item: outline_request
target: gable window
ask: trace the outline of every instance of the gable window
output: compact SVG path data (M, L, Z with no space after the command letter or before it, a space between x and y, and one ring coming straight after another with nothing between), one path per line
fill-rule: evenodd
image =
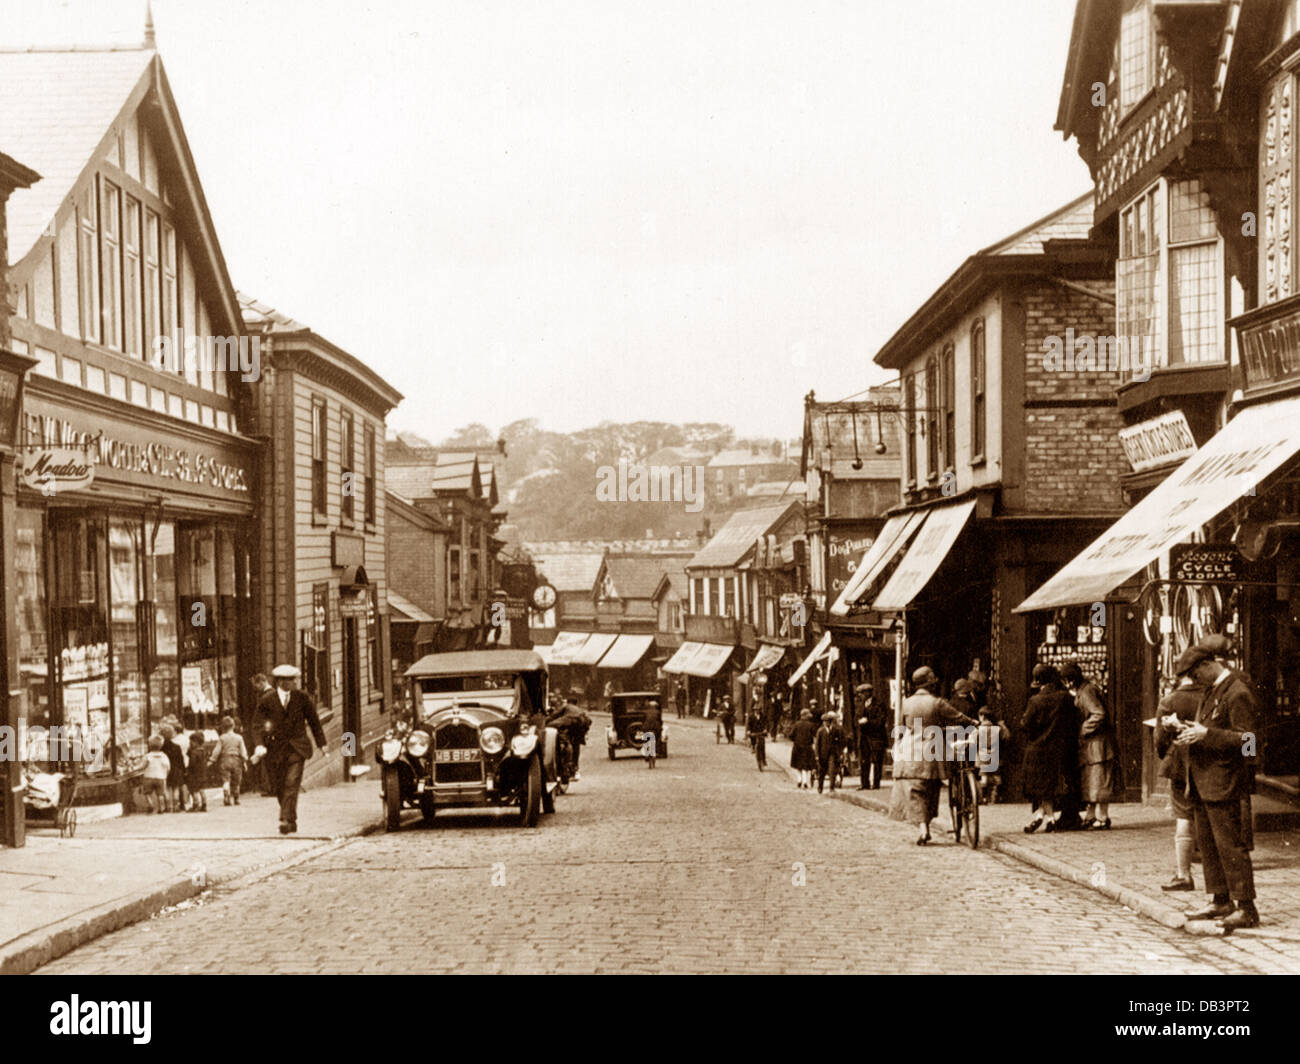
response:
M364 471L365 489L364 518L365 522L370 525L376 524L377 515L377 439L374 426L366 425L364 431L365 466Z
M163 335L172 336L178 326L178 311L177 246L175 230L170 224L164 224L162 247L162 316L159 330ZM183 359L180 351L174 351L171 371L179 374L183 372Z
M326 485L326 404L323 399L313 398L311 419L311 494L313 516L327 516Z
M154 338L162 332L160 317L160 257L161 253L160 220L154 211L146 209L144 215L143 317L143 335L146 346L152 345ZM157 367L159 362L152 357L152 348L149 361Z
M92 182L78 207L78 242L79 286L81 297L81 327L83 340L98 342L101 337L100 298L100 272L98 228L99 212L97 190Z
M944 350L941 356L941 392L943 452L944 459L943 464L945 470L955 469L955 347L950 343Z
M927 478L932 479L937 477L939 470L939 432L938 391L938 363L932 356L927 362L925 370L925 407L924 422L927 452Z
M340 411L340 467L342 491L341 496L341 518L350 524L354 519L355 513L356 475L354 467L355 463L355 424L353 414L349 411Z
M701 578L693 578L691 582L692 591L691 612L697 615L705 613L705 592L704 594L705 581Z
M1218 235L1216 217L1197 180L1160 180L1120 213L1120 255L1117 264L1117 306L1123 367L1131 373L1166 366L1222 360L1223 294L1223 247Z
M1151 17L1147 0L1125 0L1120 29L1120 105L1126 111L1137 103L1153 88L1154 46Z
M124 200L123 223L123 257L124 351L138 359L142 354L142 329L141 322L143 294L141 268L141 203L133 197L127 195Z
M736 618L736 604L735 585L732 579L724 577L719 579L721 587L723 605L722 616Z
M120 227L121 193L117 186L106 180L101 180L100 205L101 266L102 340L104 344L119 351L123 347L121 306L122 290L121 233Z
M970 348L971 356L971 439L972 461L978 461L984 457L986 442L986 373L985 328L982 320L976 322L972 328Z
M906 460L906 482L910 485L916 484L917 474L916 431L916 387L915 374L909 374L903 380L903 407L906 430L905 456Z

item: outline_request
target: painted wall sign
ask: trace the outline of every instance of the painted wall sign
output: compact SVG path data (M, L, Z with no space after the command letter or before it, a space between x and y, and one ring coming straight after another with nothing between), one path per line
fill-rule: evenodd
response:
M1232 584L1239 582L1243 578L1241 573L1243 559L1236 546L1230 544L1176 544L1170 548L1170 571L1172 579L1176 581L1205 582Z
M1196 452L1197 444L1182 411L1176 410L1120 430L1119 435L1120 443L1133 470L1139 472L1186 459Z
M1300 377L1300 311L1294 311L1257 324L1237 326L1241 345L1242 364L1246 374L1247 388L1254 388Z
M25 452L21 456L21 479L24 484L47 495L59 492L84 489L94 482L95 462L93 454L85 450L68 448L52 448Z
M871 547L875 537L871 534L848 536L844 536L831 533L828 539L827 590L830 595L838 597L847 585L867 550Z

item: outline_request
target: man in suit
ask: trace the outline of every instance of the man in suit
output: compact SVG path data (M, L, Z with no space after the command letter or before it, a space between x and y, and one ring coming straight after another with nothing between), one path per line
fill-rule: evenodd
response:
M1197 843L1201 852L1206 889L1213 897L1210 906L1188 914L1189 919L1216 919L1226 931L1259 926L1252 866L1243 821L1243 800L1249 793L1250 778L1249 761L1256 741L1257 699L1244 679L1215 660L1213 649L1199 643L1185 650L1175 662L1174 672L1207 687L1193 722L1168 722L1179 732L1173 742L1187 752L1186 792L1192 808Z
M327 743L313 702L304 692L295 688L299 670L290 665L281 665L272 670L275 686L264 694L258 705L258 716L261 721L267 771L279 800L280 812L280 834L288 834L297 831L297 806L305 762L312 754L311 742L307 734L308 728L320 753L327 754Z
M860 772L860 790L879 789L881 782L884 755L887 743L888 724L884 705L874 697L873 685L864 683L855 690L861 701L858 715Z
M261 741L258 737L259 731L256 727L261 702L274 688L265 674L258 672L251 677L250 684L253 689L253 708L241 721L243 733L250 746L255 746ZM245 781L246 790L255 785L263 796L274 797L277 793L270 775L269 767L262 761L252 766L250 778Z

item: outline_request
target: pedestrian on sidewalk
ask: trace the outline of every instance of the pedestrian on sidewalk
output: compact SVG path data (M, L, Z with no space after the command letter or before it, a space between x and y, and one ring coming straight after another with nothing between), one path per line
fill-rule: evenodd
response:
M798 773L797 789L811 789L811 774L816 765L814 746L817 730L811 710L805 709L800 712L800 719L792 726L789 737L792 744L790 767Z
M1186 748L1173 743L1180 729L1174 721L1193 723L1206 689L1185 676L1159 703L1154 738L1155 753L1161 758L1159 776L1170 781L1170 810L1175 820L1175 876L1161 888L1166 891L1193 891L1195 887L1192 871L1192 860L1195 847L1194 818L1192 804L1186 792L1188 773Z
M323 755L329 751L314 703L308 695L294 686L300 672L295 666L279 665L272 672L276 687L265 694L258 707L269 775L276 787L279 801L280 834L289 834L297 831L297 807L305 763L312 755L312 746L307 733L309 728L319 752Z
M724 695L721 701L718 716L723 728L723 732L729 744L734 744L735 734L735 713L730 695Z
M274 689L267 676L260 672L253 675L250 680L254 693L254 711L251 719L246 722L244 732L254 743L259 742L256 723L262 700ZM264 796L272 797L277 793L270 772L270 765L264 761L260 762L249 761L252 768L249 781L250 789L254 787Z
M167 798L167 811L180 811L184 809L184 791L186 766L183 753L175 740L176 733L171 724L165 722L159 726L159 734L163 740L161 750L169 759L169 770L166 778Z
M213 744L209 743L204 732L196 730L189 735L186 783L190 798L189 811L208 811L205 790L209 782L209 769L208 764Z
M943 782L951 777L948 757L954 752L943 731L946 727L974 727L976 721L960 712L948 701L939 697L940 679L929 666L922 666L912 674L913 694L904 700L902 710L902 730L895 750L893 776L895 783L890 815L894 819L911 823L918 827L917 845L925 845L931 840L930 823L937 815L939 795ZM940 731L940 742L934 742L934 728Z
M161 734L154 734L148 741L148 754L146 755L140 792L147 802L149 814L160 813L169 811L169 802L167 790L167 779L170 772L171 761L163 751L164 740Z
M817 731L814 744L817 761L818 782L817 787L819 793L823 793L824 782L829 773L832 793L836 788L836 775L843 758L843 749L845 742L845 734L839 725L833 712L829 711L823 714L822 725Z
M767 721L767 715L757 694L746 723L746 733L756 760L759 771L764 771L766 766L765 744Z
M1249 754L1257 739L1258 700L1245 680L1214 659L1214 651L1199 643L1182 652L1173 669L1179 677L1186 675L1207 687L1193 723L1181 722L1174 743L1186 749L1188 762L1187 793L1191 801L1197 842L1201 853L1206 892L1213 896L1209 906L1187 914L1189 920L1214 919L1227 931L1258 926L1253 869L1243 825L1243 799L1249 796L1250 775Z
M1077 771L1076 712L1072 698L1064 688L1056 667L1040 663L1033 668L1032 680L1038 690L1029 700L1021 722L1021 731L1025 746L1023 765L1023 790L1033 804L1032 816L1024 831L1031 834L1043 825L1048 833L1057 829L1056 809L1058 801L1068 795L1072 788L1071 778Z
M221 719L219 737L211 752L209 764L217 769L222 785L224 806L240 805L241 786L248 754L243 737L235 729L235 723L232 717L226 716Z
M1098 685L1085 677L1077 661L1070 661L1063 666L1060 673L1064 683L1074 700L1079 719L1078 760L1081 799L1087 806L1081 827L1086 830L1111 828L1108 807L1122 788L1114 719Z
M1010 738L1010 732L1005 724L997 720L996 713L992 706L984 705L978 711L978 724L976 734L976 752L981 802L988 804L996 804L1002 780L1000 769Z
M874 697L873 685L865 683L854 689L861 702L858 716L860 771L860 790L879 789L881 783L888 725L884 703Z

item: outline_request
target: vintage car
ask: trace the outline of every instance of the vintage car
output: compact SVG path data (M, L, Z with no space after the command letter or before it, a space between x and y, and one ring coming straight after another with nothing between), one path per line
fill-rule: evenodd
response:
M608 753L610 760L614 760L618 749L633 749L640 752L645 744L643 723L648 702L652 700L659 701L662 709L663 701L658 691L618 692L609 697L611 724L606 730ZM668 757L667 732L661 717L659 733L655 737L655 757Z
M547 668L542 658L530 651L501 649L427 655L405 671L407 701L398 721L377 744L386 830L399 830L402 809L415 806L431 824L438 809L516 805L523 826L536 827L541 812L554 812L556 730L543 726L547 692Z

